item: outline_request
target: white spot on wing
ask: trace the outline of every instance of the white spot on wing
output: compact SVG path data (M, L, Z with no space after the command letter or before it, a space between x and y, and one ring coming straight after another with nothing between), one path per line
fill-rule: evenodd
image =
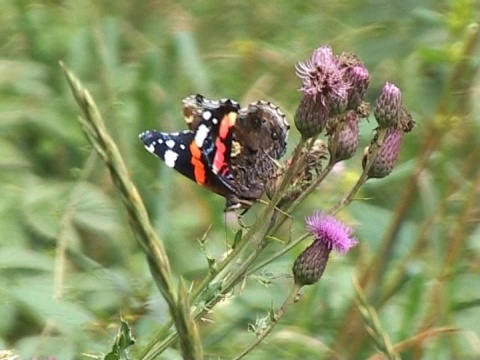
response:
M147 145L144 146L146 150L153 154L155 150L155 144L153 143L147 146Z
M212 115L211 111L205 110L207 111L204 111L202 115L203 119L209 121L212 116Z
M218 123L218 119L217 118L213 118L212 121L212 123L216 125Z
M164 156L164 161L166 165L172 168L174 168L178 155L177 153L171 150L166 150Z
M195 134L195 141L196 145L200 148L202 147L205 140L210 130L209 129L205 124L201 124L198 128L196 133Z
M183 144L180 144L179 146L181 150L185 150L186 148L187 147Z
M175 141L171 139L170 139L165 142L165 143L168 148L172 149L175 145Z

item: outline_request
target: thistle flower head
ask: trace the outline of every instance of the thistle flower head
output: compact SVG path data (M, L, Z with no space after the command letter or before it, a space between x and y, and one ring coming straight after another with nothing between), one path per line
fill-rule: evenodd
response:
M345 253L352 247L357 244L357 240L351 236L352 230L334 217L320 212L316 212L305 220L307 229L315 238L313 243L306 249L305 249L295 261L293 267L293 271L295 282L300 285L309 285L315 283L322 275L325 269L332 248L339 253Z
M342 254L346 253L349 249L358 243L356 239L352 235L352 229L331 215L320 212L315 212L314 214L306 218L306 228L314 237L316 241L321 241L327 244L327 247L336 251L337 253Z
M349 86L343 80L343 71L339 69L339 64L338 60L329 46L322 46L314 51L312 56L307 62L299 62L296 68L297 75L300 77L303 83L301 89L306 95L315 96L319 94L323 95L319 99L325 107L328 103L330 97L345 97Z
M329 116L338 114L345 110L348 103L348 90L350 86L344 79L344 69L339 68L339 61L329 46L322 46L314 51L312 56L307 62L299 62L296 67L297 74L302 81L302 85L300 89L304 94L295 116L295 124L304 137L310 137L316 135L322 131Z
M372 165L369 170L368 175L371 178L382 178L390 174L393 169L398 157L403 139L404 131L400 129L392 128L388 128L383 144L378 153ZM362 165L364 169L366 166L370 153L367 151L363 158Z
M383 88L381 94L377 99L374 111L374 115L378 123L380 128L389 128L398 126L399 118L402 106L402 95L400 89L393 84L387 82Z

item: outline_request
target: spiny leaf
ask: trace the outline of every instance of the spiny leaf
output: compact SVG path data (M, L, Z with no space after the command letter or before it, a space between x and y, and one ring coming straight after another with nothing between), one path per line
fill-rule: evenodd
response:
M128 324L125 320L121 319L121 323L113 346L111 352L106 355L104 359L107 360L129 360L131 359L128 353L127 348L135 343L135 339L132 335L131 330Z

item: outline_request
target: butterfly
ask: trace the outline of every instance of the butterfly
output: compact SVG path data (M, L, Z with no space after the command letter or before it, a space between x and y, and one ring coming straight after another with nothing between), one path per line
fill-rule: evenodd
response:
M276 106L268 102L260 101L250 104L246 109L241 109L239 103L230 99L210 100L198 94L189 96L183 100L183 114L189 130L170 133L148 130L139 135L146 149L160 158L170 167L204 187L226 198L227 202L226 209L248 207L264 193L266 181L275 173L275 160L280 158L285 152L289 126L283 114Z

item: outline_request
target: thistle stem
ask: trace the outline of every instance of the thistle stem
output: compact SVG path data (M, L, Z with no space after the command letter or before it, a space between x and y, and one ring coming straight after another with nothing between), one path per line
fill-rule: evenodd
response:
M369 179L368 174L383 144L387 131L387 129L378 129L378 137L376 141L374 141L370 148L371 152L367 159L367 162L362 173L360 177L355 184L348 194L333 207L329 212L331 214L335 214L339 212L342 208L348 205L364 183Z
M298 284L294 284L288 296L285 301L279 309L271 315L271 318L269 323L261 332L250 346L244 350L241 354L234 358L234 360L240 360L248 354L264 340L277 324L281 318L282 318L289 306L296 302L299 292L302 286Z

